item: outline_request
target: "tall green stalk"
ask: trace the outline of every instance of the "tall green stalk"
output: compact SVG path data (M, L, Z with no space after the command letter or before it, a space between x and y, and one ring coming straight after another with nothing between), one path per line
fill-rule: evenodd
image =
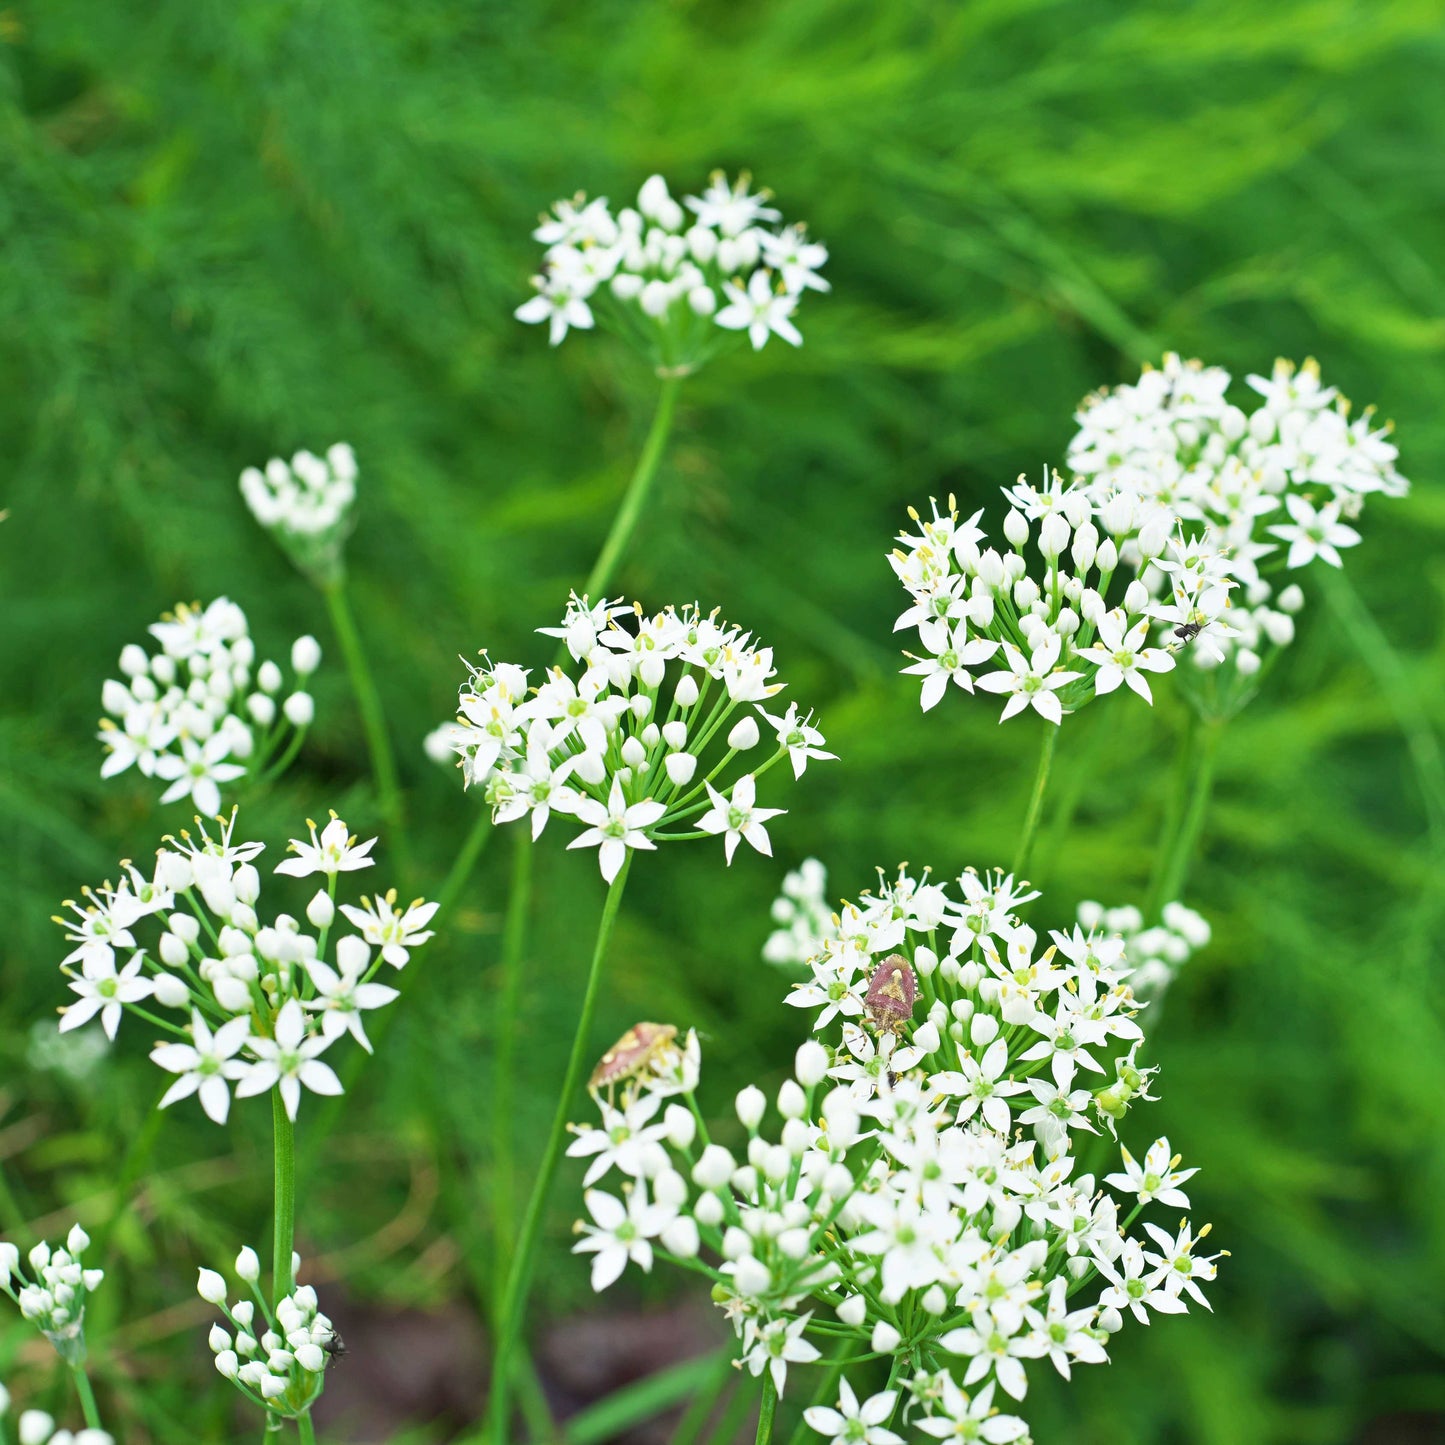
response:
M1017 848L1011 870L1016 879L1021 878L1029 860L1037 833L1054 754L1060 729L1056 724L1044 722L1044 733L1033 788L1021 836Z
M1159 850L1145 909L1146 923L1158 922L1163 906L1180 898L1203 827L1212 793L1219 741L1224 730L1224 721L1212 718L1201 718L1187 730L1181 745L1181 762L1187 770L1187 778L1175 824Z
M614 580L614 576L650 498L673 423L681 377L663 377L656 410L637 463L603 545L585 583L584 594L594 601L600 600ZM439 917L445 917L457 902L494 830L487 808L482 806L437 895Z
M510 1266L497 1320L487 1434L493 1445L508 1445L509 1393L512 1363L524 1327L527 1302L548 1196L562 1155L568 1117L591 1051L590 1037L607 950L630 869L630 852L608 890L601 916L582 1004L559 1098Z
M490 1109L493 1129L493 1222L495 1255L494 1282L505 1279L512 1242L515 1186L513 1103L517 1027L528 912L530 906L532 865L534 846L527 827L514 829L513 865L504 928L501 962L502 984L496 1014L493 1093Z
M293 1290L292 1259L294 1249L296 1182L295 1159L295 1127L286 1110L278 1087L272 1091L274 1151L274 1206L272 1304L273 1309ZM268 1412L262 1441L275 1441L282 1431L282 1416Z
M388 830L388 845L394 853L399 871L405 878L409 873L409 851L405 828L404 808L395 759L380 698L346 594L344 578L322 587L334 631L341 648L363 725L381 812Z
M765 1367L763 1377L763 1389L758 1426L755 1438L755 1445L770 1445L778 1396L771 1369Z
M656 411L641 453L610 530L585 585L585 595L593 602L600 600L609 586L648 501L671 428L681 379L676 377L666 377L662 379Z
M69 1367L81 1406L86 1426L90 1429L99 1430L103 1428L95 1397L83 1363L71 1361Z

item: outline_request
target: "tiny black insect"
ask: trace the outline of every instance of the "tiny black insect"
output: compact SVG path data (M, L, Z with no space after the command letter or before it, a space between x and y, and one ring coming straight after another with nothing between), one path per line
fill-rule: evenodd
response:
M1201 624L1187 623L1174 628L1175 636L1185 643L1192 641L1203 629Z
M321 1347L333 1362L338 1362L348 1354L347 1348L341 1336L333 1331Z

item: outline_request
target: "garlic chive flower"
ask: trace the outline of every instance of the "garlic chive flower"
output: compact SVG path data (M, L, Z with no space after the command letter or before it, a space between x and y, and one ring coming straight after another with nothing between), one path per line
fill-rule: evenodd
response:
M784 1390L826 1342L847 1356L900 1355L913 1363L896 1387L865 1399L845 1373L834 1405L812 1405L803 1418L828 1440L892 1442L916 1432L938 1439L1025 1442L1028 1426L993 1403L1024 1400L1032 1373L1102 1363L1126 1312L1142 1320L1201 1304L1216 1261L1199 1247L1208 1230L1177 1222L1189 1203L1180 1187L1193 1173L1161 1138L1136 1155L1122 1148L1107 1178L1086 1170L1077 1151L1080 1137L1110 1136L1146 1101L1154 1070L1137 1066L1138 1010L1122 939L1078 928L1041 936L1016 910L1039 895L1008 874L967 872L947 884L902 870L840 910L788 1001L813 1016L815 1027L774 1099L750 1085L733 1102L744 1143L733 1149L707 1135L695 1096L696 1072L682 1084L664 1067L598 1070L600 1127L580 1127L570 1153L589 1161L581 1251L594 1254L594 1288L607 1287L633 1264L649 1270L661 1256L704 1275L736 1335L739 1364ZM1130 1231L1138 1212L1165 1209L1169 1233L1150 1221Z
M1397 449L1370 409L1352 419L1349 402L1322 382L1317 363L1277 361L1270 376L1250 375L1253 406L1229 401L1230 373L1169 354L1159 368L1146 368L1138 382L1095 393L1081 404L1068 459L1076 484L1104 516L1131 517L1142 526L1182 526L1187 537L1204 551L1224 557L1224 574L1235 584L1228 628L1212 648L1186 648L1194 666L1221 674L1199 693L1215 712L1228 713L1253 694L1253 679L1271 655L1291 641L1304 594L1289 575L1318 561L1340 568L1343 551L1362 539L1356 525L1369 497L1404 497L1410 484L1396 470ZM1164 581L1148 559L1121 547L1121 560L1154 594ZM1153 614L1176 626L1189 626L1190 618Z
M338 1337L330 1318L320 1311L316 1291L310 1286L298 1286L272 1309L266 1295L256 1287L256 1273L246 1267L257 1257L248 1248L237 1259L237 1272L245 1287L241 1301L230 1303L225 1278L215 1270L201 1269L197 1290L202 1299L222 1310L226 1324L213 1324L207 1337L217 1371L253 1403L276 1415L294 1420L306 1414L323 1391L325 1371L338 1347ZM300 1260L293 1255L293 1270L299 1270Z
M166 838L149 876L125 862L120 882L86 890L57 920L72 948L60 965L77 999L61 1010L62 1033L98 1018L111 1039L127 1011L167 1034L152 1050L152 1062L175 1078L160 1102L163 1108L194 1095L208 1118L224 1125L233 1100L277 1090L290 1117L295 1120L303 1092L337 1094L342 1086L323 1054L346 1032L370 1052L362 1014L389 1005L399 994L376 979L383 966L399 971L432 935L422 926L436 908L420 899L405 909L394 908L392 893L358 907L333 901L339 875L372 865L374 839L358 842L335 815L319 836L310 824L311 842L291 841L297 855L274 870L300 878L320 871L329 883L303 903L303 917L285 911L265 919L260 911L262 875L255 863L264 845L236 838L236 810L212 834L198 818L197 833ZM335 927L338 915L356 931Z
M765 823L784 810L757 806L757 781L785 758L798 778L811 760L830 759L811 714L800 718L795 707L776 717L762 706L779 692L772 651L738 628L693 606L665 608L654 615L607 600L594 604L573 594L561 626L538 631L564 639L572 666L551 668L535 686L527 669L483 659L460 689L458 722L449 737L467 785L480 788L498 823L528 818L535 839L555 816L581 827L568 847L597 850L603 879L613 881L630 852L654 850L659 842L720 834L729 863L740 841L767 855L772 847ZM768 723L767 745L758 718Z
M532 234L545 248L541 272L531 279L537 293L515 310L519 321L548 326L550 344L558 345L571 329L591 330L598 322L618 330L643 349L660 374L676 376L691 373L730 342L730 333L745 333L756 351L775 335L795 347L803 342L793 318L804 292L830 289L818 272L828 259L827 247L809 240L802 225L784 226L766 191L754 192L746 173L733 182L715 171L705 192L678 203L661 176L653 175L642 186L635 205L613 212L605 198L560 200Z
M17 1304L23 1317L34 1325L68 1364L83 1365L86 1355L84 1320L87 1299L105 1279L102 1269L85 1267L83 1258L91 1240L78 1223L71 1228L63 1246L40 1242L22 1259L14 1244L0 1243L0 1288Z
M59 1427L53 1416L42 1410L30 1409L21 1413L17 1422L17 1445L114 1445L114 1437L103 1429L88 1427L75 1432ZM0 1388L0 1416L4 1415L5 1392Z
M1002 526L1006 551L988 545L980 510L961 521L953 497L942 514L934 503L928 519L909 509L917 530L901 534L889 561L911 599L894 630L915 629L924 650L902 672L922 678L921 707L930 711L954 688L1003 696L1002 721L1031 710L1052 724L1122 684L1152 703L1146 674L1170 672L1185 632L1171 635L1165 624L1161 592L1201 649L1221 627L1231 585L1223 558L1191 545L1167 515L1140 528L1133 510L1100 508L1078 487L1067 488L1055 473L1038 489L1022 478L1004 493L1011 506ZM1121 558L1132 555L1153 562L1154 591L1137 579L1124 583Z
M779 895L771 907L771 917L776 927L764 944L763 957L767 963L783 966L802 966L820 950L825 940L833 936L836 925L826 899L827 869L817 858L810 858L785 875Z
M1118 936L1134 967L1129 982L1137 998L1151 1000L1160 998L1186 963L1211 941L1211 927L1203 916L1177 900L1163 905L1159 922L1146 928L1142 912L1131 904L1110 909L1090 900L1077 905L1077 923L1086 932Z
M304 449L294 455L289 463L275 457L262 469L248 466L240 476L240 490L248 507L260 525L270 533L295 566L318 587L339 582L344 570L343 545L352 528L358 469L352 448L343 442L332 445L321 458Z
M142 774L168 784L161 796L162 804L184 800L209 817L220 810L223 789L234 792L246 777L258 778L285 753L289 756L314 711L306 685L320 663L320 646L309 636L297 639L290 654L294 685L282 702L285 680L280 666L269 660L258 665L245 614L238 605L223 596L207 606L180 604L149 629L161 648L152 656L139 644L127 644L120 656L121 679L107 679L102 689L103 718L98 736L107 751L100 773L106 779L135 766Z

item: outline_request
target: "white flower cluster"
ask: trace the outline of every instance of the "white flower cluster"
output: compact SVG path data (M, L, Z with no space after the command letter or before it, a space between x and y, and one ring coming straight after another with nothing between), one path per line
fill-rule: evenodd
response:
M583 829L569 847L597 847L603 879L614 880L630 850L655 849L657 841L721 835L729 863L740 840L770 856L766 822L784 810L756 806L756 780L785 757L799 778L810 760L830 759L820 730L795 705L771 714L762 704L779 692L771 648L760 646L745 632L695 607L668 607L654 614L605 600L594 605L572 595L561 626L538 631L562 639L580 674L554 667L534 689L525 668L483 660L460 690L458 723L449 736L468 786L480 785L498 823L530 816L533 838L540 836L553 812L574 819ZM734 761L758 748L764 736L764 724L772 752L750 771Z
M114 1445L114 1438L105 1430L85 1427L77 1432L58 1427L54 1417L42 1410L30 1409L21 1413L17 1422L17 1445ZM8 1393L0 1386L0 1419L8 1410Z
M776 1097L777 1136L762 1131L769 1100L754 1086L737 1095L736 1115L748 1139L741 1155L709 1137L680 1070L655 1071L645 1050L614 1049L593 1079L603 1126L581 1132L572 1152L592 1156L588 1185L621 1175L613 1193L590 1187L579 1249L595 1254L593 1285L604 1288L630 1260L647 1269L658 1254L706 1274L739 1337L743 1364L784 1388L789 1366L818 1359L817 1338L836 1341L852 1359L906 1357L913 1373L900 1397L913 1427L940 1438L1023 1440L1023 1422L990 1414L994 1385L1017 1401L1026 1395L1028 1362L1046 1360L1066 1379L1073 1365L1106 1361L1105 1343L1129 1314L1139 1321L1205 1303L1199 1284L1215 1277L1214 1258L1195 1251L1209 1230L1144 1224L1142 1236L1127 1231L1146 1205L1188 1208L1178 1159L1163 1139L1102 1182L1125 1198L1128 1215L1094 1176L1078 1170L1076 1138L1114 1127L1147 1093L1150 1073L1132 1061L1140 1034L1122 941L1075 929L1042 942L1016 911L1033 897L1007 876L963 873L958 894L900 871L897 879L840 912L839 928L788 1001L816 1012L815 1031ZM851 1418L886 1431L895 1403L859 1405L850 1390L810 1423L847 1441ZM978 1431L987 1418L1005 1420L992 1435Z
M331 1320L320 1311L315 1290L309 1286L298 1286L272 1309L258 1285L260 1266L256 1252L248 1246L239 1253L233 1269L254 1299L228 1303L228 1287L222 1274L208 1269L199 1270L197 1291L201 1298L221 1309L231 1329L215 1324L207 1336L217 1371L251 1400L273 1414L293 1419L305 1414L322 1391L327 1364L340 1345ZM300 1269L300 1258L293 1254L293 1275Z
M82 903L67 902L68 916L56 917L73 948L60 965L78 999L60 1012L62 1033L99 1017L106 1035L114 1039L123 1011L131 1011L176 1039L155 1046L151 1059L178 1078L160 1102L163 1107L195 1093L209 1118L224 1124L232 1099L278 1090L293 1121L303 1088L322 1094L341 1093L340 1081L319 1055L348 1031L369 1052L362 1016L395 1000L397 990L374 980L384 963L399 971L432 935L426 927L438 905L420 900L400 908L393 892L338 909L354 931L336 939L329 963L326 945L338 910L335 899L338 874L372 866L372 840L359 844L335 815L319 835L310 823L310 841L292 840L295 856L273 870L299 878L322 873L327 882L304 907L304 921L284 912L265 923L258 912L261 876L253 862L265 845L234 840L235 810L213 839L198 819L199 837L167 838L149 878L127 862L119 883L85 891ZM159 935L153 947L138 943L135 930L145 923ZM180 1013L184 1023L176 1024L142 1006L151 1004Z
M787 873L779 895L770 908L772 920L778 925L765 942L762 956L766 962L780 966L801 966L818 953L825 941L834 936L835 922L826 898L827 870L817 858L807 858L798 868Z
M63 1247L40 1242L26 1256L32 1274L29 1278L22 1269L20 1253L14 1245L0 1242L0 1288L16 1302L24 1318L34 1324L67 1362L82 1364L85 1358L84 1317L87 1298L102 1283L105 1273L99 1268L85 1268L83 1256L91 1241L78 1223L71 1228Z
M526 323L548 323L552 345L559 344L570 328L589 329L595 325L594 309L641 345L662 374L682 375L694 370L723 346L729 333L746 331L755 350L775 334L796 347L803 340L791 318L804 291L830 289L817 271L828 260L826 247L808 240L801 224L779 228L780 212L768 205L769 193L750 191L750 178L744 174L734 183L715 171L705 192L678 203L660 175L651 176L642 186L635 205L613 214L605 198L560 200L532 234L546 248L542 273L532 278L537 294L517 309L516 316Z
M275 457L262 469L247 467L240 476L240 489L247 506L263 528L270 532L297 568L321 586L338 581L343 571L343 546L352 526L358 468L352 448L343 442L332 445L321 458L305 450L296 453L289 463Z
M103 684L99 739L106 748L101 777L115 776L135 765L145 775L170 783L160 798L163 804L188 799L204 814L213 815L221 808L221 788L249 775L258 779L269 766L289 757L314 715L314 701L304 686L321 662L320 646L312 636L298 638L290 651L295 686L278 706L285 680L279 665L269 660L255 666L255 648L243 610L224 596L203 608L182 603L148 629L161 645L154 657L136 642L124 647L118 663L124 680L110 679Z
M1297 585L1277 590L1280 572L1302 568L1318 558L1339 568L1340 549L1357 544L1361 536L1353 526L1369 495L1404 496L1409 484L1396 469L1397 449L1389 439L1390 427L1376 427L1372 408L1351 421L1349 404L1334 388L1322 385L1318 365L1277 361L1271 376L1250 375L1247 382L1261 400L1249 411L1226 398L1231 379L1228 371L1168 354L1160 369L1146 368L1139 382L1089 396L1075 416L1079 429L1069 448L1069 465L1088 497L1100 508L1130 509L1144 527L1157 517L1181 521L1188 536L1208 551L1225 554L1227 575L1239 586L1231 614L1232 634L1221 643L1235 669L1246 678L1258 672L1267 648L1285 646L1293 637L1292 615L1304 602ZM1217 666L1221 659L1204 650L1193 657L1203 667Z
M1146 674L1173 670L1175 650L1185 639L1208 648L1229 599L1223 559L1184 540L1172 518L1162 513L1141 527L1133 507L1097 507L1082 488L1066 488L1056 474L1040 489L1022 479L1004 494L1012 505L1002 525L1009 551L987 547L979 511L961 521L953 497L943 515L933 503L929 520L909 509L918 532L901 534L889 562L912 600L893 630L915 628L927 654L902 671L921 676L924 711L939 703L950 685L1004 695L1003 720L1031 708L1054 725L1092 699L1126 685L1149 703L1153 701ZM1169 580L1169 600L1163 604L1139 578L1111 592L1117 571L1132 557ZM1159 622L1175 632L1164 647L1149 645L1150 627ZM1025 548L1032 536L1040 562L1031 570Z
M1162 996L1182 968L1196 952L1208 946L1211 938L1211 927L1202 915L1177 901L1166 904L1161 911L1161 922L1146 928L1142 912L1132 904L1109 909L1094 901L1084 901L1077 906L1078 925L1087 931L1119 935L1133 969L1129 983L1137 999L1154 999Z

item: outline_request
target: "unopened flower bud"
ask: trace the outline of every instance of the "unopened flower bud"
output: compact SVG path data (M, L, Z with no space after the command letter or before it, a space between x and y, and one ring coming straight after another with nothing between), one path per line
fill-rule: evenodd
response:
M806 1109L806 1097L804 1091L795 1080L790 1079L783 1082L779 1090L777 1101L778 1114L786 1120L795 1120L801 1118Z
M1052 511L1045 516L1040 526L1038 547L1041 555L1051 563L1068 547L1070 539L1070 529L1066 518L1060 512Z
M1138 550L1143 559L1152 559L1162 554L1174 526L1175 518L1172 512L1161 508L1141 527L1137 541Z
M862 1324L867 1315L867 1299L859 1294L854 1294L843 1300L836 1308L836 1314L843 1323L855 1328Z
M595 785L601 784L606 776L606 766L604 757L600 752L588 750L576 755L576 760L573 771L582 781Z
M1022 514L1015 509L1011 509L1005 518L1003 526L1004 535L1014 548L1020 548L1028 541L1029 529L1027 521Z
M810 1038L800 1045L795 1056L795 1074L800 1084L809 1089L815 1087L826 1075L830 1060L827 1048L817 1040Z
M283 711L287 720L296 728L307 728L314 719L315 709L314 700L308 693L299 691L291 694L283 703Z
M307 1343L299 1346L294 1353L296 1362L303 1370L314 1374L322 1372L325 1368L326 1356L324 1350L318 1345L314 1343Z
M256 1251L247 1245L237 1255L234 1266L237 1277L245 1283L254 1283L258 1280L260 1272L260 1262Z
M335 917L335 904L326 890L320 889L309 901L306 908L306 916L312 926L320 929L329 927Z
M675 787L684 787L690 782L695 773L698 761L695 755L685 752L672 752L664 760L664 768L670 780Z
M760 1089L750 1084L738 1093L735 1106L739 1120L749 1132L755 1131L763 1118L766 1107L766 1098Z
M749 715L741 719L728 733L727 742L729 748L742 751L755 747L759 741L760 733L756 719Z
M278 692L283 684L283 676L279 667L275 662L268 660L263 662L257 672L257 684L263 693L272 694Z
M304 635L294 641L291 652L291 663L293 671L300 677L307 677L316 671L320 664L322 654L320 646L316 638L310 635Z
M901 1336L898 1330L885 1320L879 1320L875 1326L871 1338L871 1347L874 1352L885 1355L891 1355L901 1343Z
M692 1179L703 1189L720 1190L726 1187L736 1167L734 1156L723 1146L711 1144L706 1147L692 1171Z
M90 1238L78 1222L68 1232L66 1243L66 1248L72 1257L78 1258L90 1244Z
M763 1262L750 1256L738 1261L735 1267L733 1278L740 1293L747 1296L761 1296L772 1287L772 1273Z
M681 1259L693 1259L699 1251L700 1243L698 1227L696 1222L691 1216L679 1215L662 1231L661 1242L664 1248Z
M676 686L674 693L674 702L680 709L689 709L696 703L699 693L697 684L690 673L682 678Z
M971 1041L975 1047L982 1048L990 1044L999 1033L999 1020L990 1014L974 1013L969 1025L969 1033Z
M725 1208L719 1194L710 1191L701 1195L693 1206L692 1214L699 1224L712 1229L720 1224L725 1216Z
M696 1133L696 1120L690 1109L678 1104L670 1104L664 1113L664 1122L669 1143L678 1150L690 1149Z
M224 1279L218 1272L202 1267L198 1272L197 1292L201 1298L207 1302L218 1306L224 1304L227 1296L227 1287Z

